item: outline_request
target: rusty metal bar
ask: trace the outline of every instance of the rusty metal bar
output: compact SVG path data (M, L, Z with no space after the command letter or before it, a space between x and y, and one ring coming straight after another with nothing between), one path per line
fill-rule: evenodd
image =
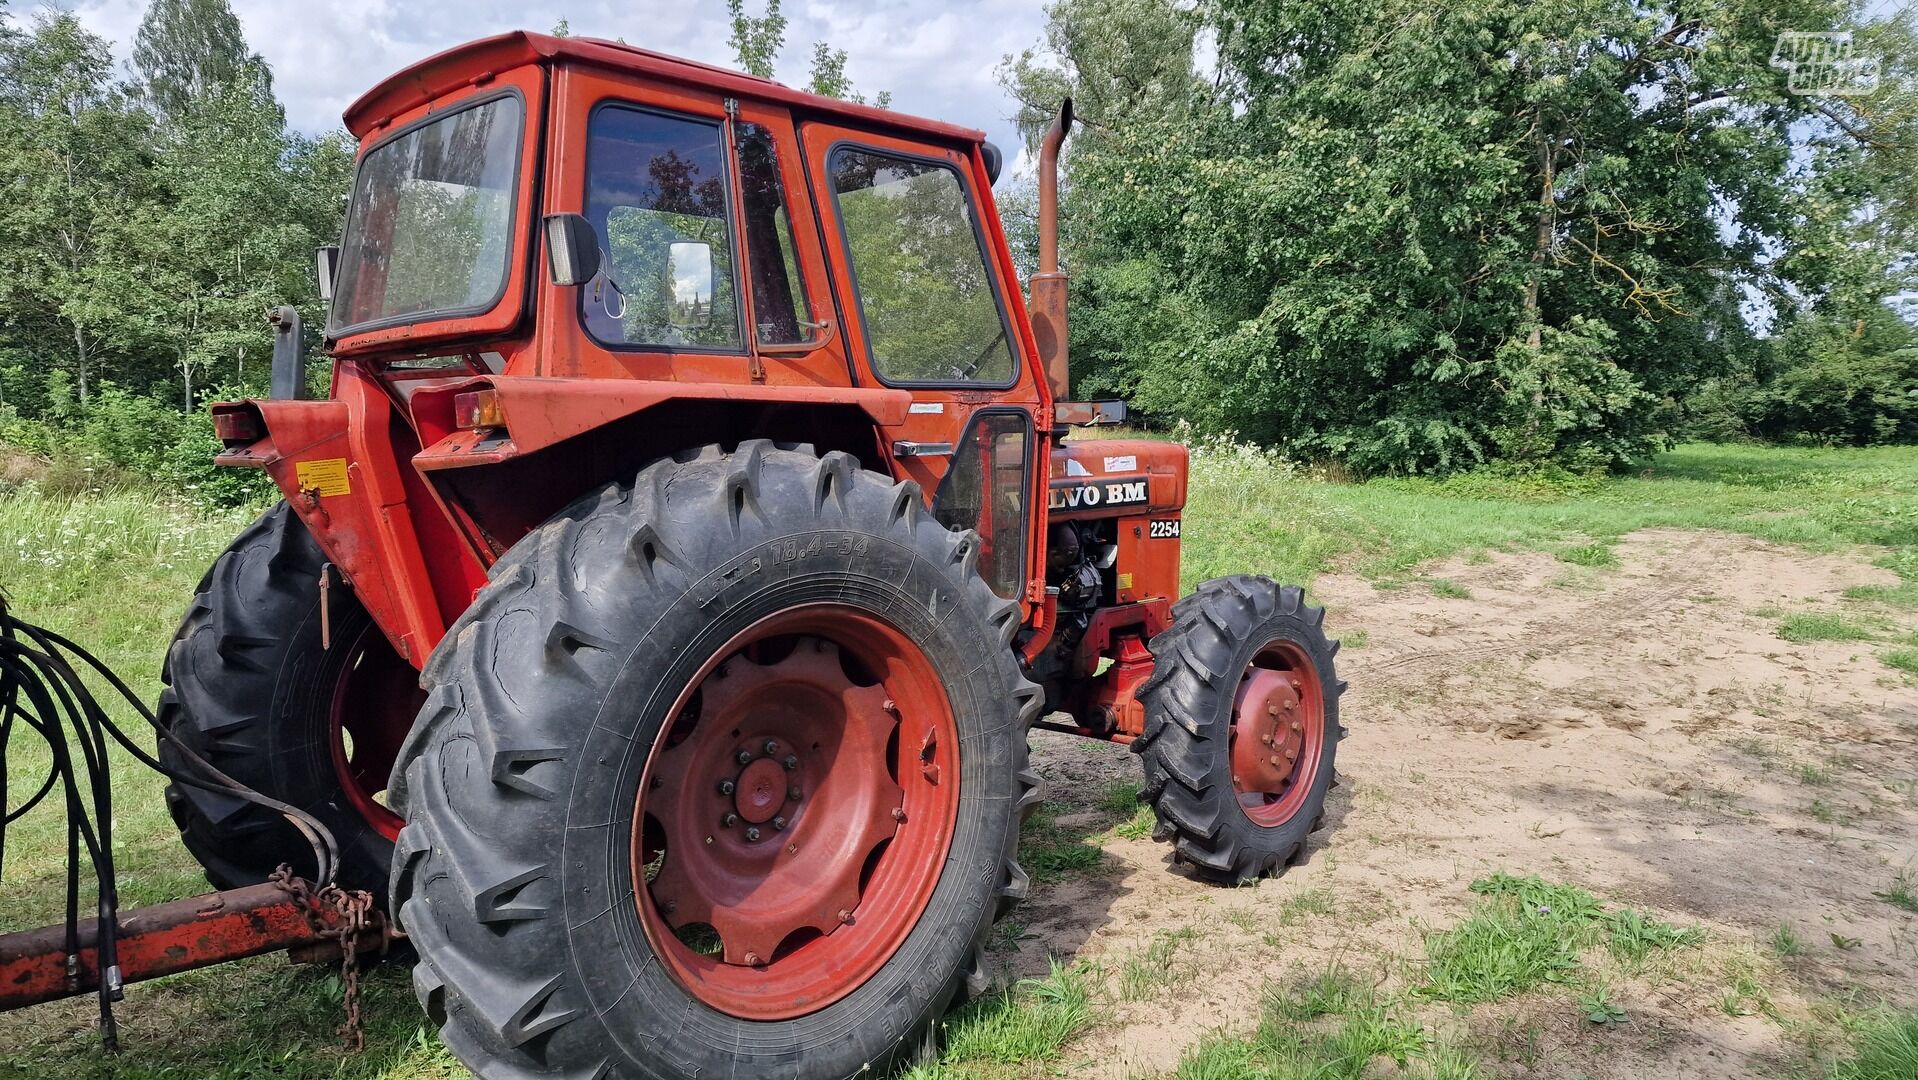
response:
M129 983L285 949L302 947L302 959L339 959L337 936L345 924L342 915L332 907L297 896L281 885L268 883L137 909L120 916L117 948L123 983ZM80 953L72 973L68 969L64 925L0 935L0 1012L91 992L99 987L97 919L80 925ZM359 951L379 948L386 933L383 921L375 911L359 941Z

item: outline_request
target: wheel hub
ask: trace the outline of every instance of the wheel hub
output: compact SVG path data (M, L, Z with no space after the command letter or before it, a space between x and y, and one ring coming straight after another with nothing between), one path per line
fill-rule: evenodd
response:
M753 759L732 783L734 787L737 815L745 821L754 824L765 823L775 818L787 806L789 786L786 782L786 770L771 756Z
M870 853L899 830L903 792L889 774L887 748L900 719L883 687L855 685L845 672L838 647L822 639L802 637L784 659L763 664L741 656L731 658L704 681L692 731L657 758L648 804L657 810L668 855L651 883L652 898L673 930L709 925L720 940L725 964L761 967L806 930L825 937L853 919L861 901L860 875Z
M1254 668L1241 683L1236 697L1232 755L1235 787L1241 792L1280 793L1290 783L1304 742L1299 681L1288 672Z
M1290 644L1274 643L1255 657L1242 676L1235 695L1230 742L1231 776L1240 806L1255 823L1268 827L1284 823L1301 806L1317 772L1323 744L1323 697L1316 671Z

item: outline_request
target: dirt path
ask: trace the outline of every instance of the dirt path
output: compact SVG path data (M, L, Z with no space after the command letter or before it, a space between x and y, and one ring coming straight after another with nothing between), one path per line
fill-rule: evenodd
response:
M1418 583L1388 592L1343 575L1319 580L1334 634L1364 629L1370 641L1341 655L1348 730L1327 821L1307 864L1257 886L1228 891L1196 883L1169 866L1165 846L1099 835L1110 870L1039 886L1021 915L1026 935L1000 953L1010 971L1042 972L1048 955L1086 957L1115 974L1159 937L1184 930L1162 985L1112 1006L1111 1021L1068 1055L1069 1075L1125 1077L1169 1068L1208 1029L1248 1029L1257 1015L1262 987L1339 963L1392 983L1423 955L1419 927L1454 923L1472 904L1468 883L1491 870L1542 874L1707 930L1709 942L1613 989L1632 1022L1600 1032L1562 998L1545 995L1426 1018L1466 1039L1501 1076L1765 1076L1791 1070L1830 1023L1835 1002L1887 999L1918 1006L1918 919L1877 898L1900 868L1918 865L1918 691L1856 642L1787 643L1775 634L1781 615L1833 607L1846 587L1896 582L1861 558L1813 555L1729 534L1644 530L1619 542L1615 570L1577 570L1544 553L1507 554L1431 568L1471 592L1470 599L1442 599ZM1113 783L1136 779L1136 763L1123 750L1050 735L1035 741L1061 825L1099 833L1113 820L1095 807ZM1772 946L1781 925L1800 943L1796 954Z

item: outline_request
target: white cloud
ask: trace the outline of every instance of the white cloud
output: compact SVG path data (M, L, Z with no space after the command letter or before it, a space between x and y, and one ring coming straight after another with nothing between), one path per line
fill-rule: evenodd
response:
M565 16L574 34L610 38L706 62L731 64L723 0L697 0L692 4L616 4L606 0L543 0L530 4L490 0L406 4L400 0L336 0L324 4L291 0L231 0L251 44L272 65L277 91L294 126L313 133L335 127L344 108L364 90L406 65L461 42L513 29L547 30ZM976 0L931 8L895 0L788 2L787 45L780 58L779 77L790 84L804 83L814 40L848 52L848 74L863 94L891 90L894 108L985 130L1008 154L1017 151L1011 104L992 74L1001 57L1036 42L1044 15L1036 0ZM127 59L145 0L69 0L86 27L113 42L117 56Z

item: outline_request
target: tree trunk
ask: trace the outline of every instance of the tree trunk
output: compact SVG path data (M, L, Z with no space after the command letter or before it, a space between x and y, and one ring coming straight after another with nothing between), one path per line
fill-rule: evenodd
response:
M82 328L77 324L72 328L76 350L76 365L77 385L80 403L84 406L89 402L88 362L89 358L87 342Z
M1547 132L1542 134L1538 149L1541 183L1535 233L1535 245L1523 303L1524 320L1528 326L1527 345L1535 351L1542 347L1542 323L1540 315L1540 294L1542 273L1553 246L1556 213L1555 192L1555 173L1558 138L1555 133Z

